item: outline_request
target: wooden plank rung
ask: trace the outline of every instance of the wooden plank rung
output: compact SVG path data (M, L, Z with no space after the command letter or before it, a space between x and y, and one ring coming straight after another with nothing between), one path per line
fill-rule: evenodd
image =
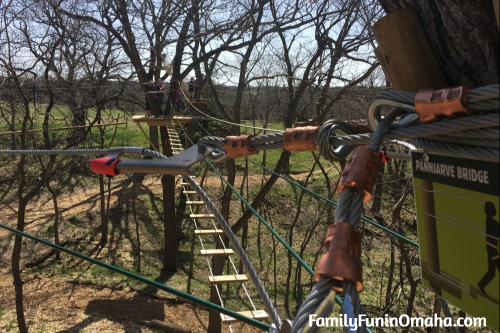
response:
M240 282L244 282L248 281L248 277L245 275L221 275L217 276L209 276L209 282L212 284L225 283Z
M186 201L186 205L203 205L206 204L202 201Z
M210 249L206 250L200 250L201 254L201 255L205 256L224 255L224 256L229 255L233 255L234 253L235 252L231 249Z
M183 194L197 194L197 192L195 191L183 191Z
M222 229L205 229L201 230L195 230L194 233L196 235L209 235L224 234L224 233Z
M216 217L212 214L190 214L189 217L191 218L195 218L199 219L204 218L212 218Z
M256 311L245 311L239 312L237 313L260 321L268 319L268 314L263 310L258 310ZM228 315L220 314L221 316L221 321L224 323L230 323L237 322L238 320Z

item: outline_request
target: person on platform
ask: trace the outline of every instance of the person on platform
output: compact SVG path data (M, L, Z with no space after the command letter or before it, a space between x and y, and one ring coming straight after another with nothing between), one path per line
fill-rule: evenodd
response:
M196 82L193 77L192 76L188 84L188 95L189 99L193 99L194 97L194 93Z
M157 117L160 115L162 106L164 92L165 90L165 86L160 78L159 80L158 78L155 88L156 93L155 96L156 104L155 113L156 111L155 117Z

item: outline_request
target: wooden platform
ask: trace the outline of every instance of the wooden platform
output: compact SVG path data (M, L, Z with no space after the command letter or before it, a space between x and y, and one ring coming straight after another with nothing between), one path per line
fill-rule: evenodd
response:
M184 97L183 96L183 100L187 103L198 104L206 104L211 100L207 99L191 99Z
M209 281L211 284L228 283L240 282L244 282L248 281L248 277L245 275L222 275L218 276L209 276Z
M177 125L181 124L184 125L190 123L192 118L187 116L159 116L158 118L152 117L146 117L143 115L134 115L132 118L135 123L141 124L145 123L149 126L156 126Z
M201 254L201 255L206 256L223 255L225 256L234 254L234 251L231 249L210 249L206 250L200 250Z
M237 313L260 321L268 319L268 315L265 311L261 310L256 310L258 311L245 311L239 312ZM237 322L238 320L234 318L227 315L221 314L220 313L222 323L230 323Z

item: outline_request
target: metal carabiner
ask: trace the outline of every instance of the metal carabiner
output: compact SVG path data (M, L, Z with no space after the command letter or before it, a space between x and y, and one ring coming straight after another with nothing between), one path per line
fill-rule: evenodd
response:
M330 141L332 130L336 136L347 136L351 134L355 134L355 131L351 128L347 128L346 124L337 123L330 127L328 133L328 137ZM340 145L333 149L331 145L329 145L330 149L330 153L337 159L342 159L346 157L356 146Z
M381 110L382 106L390 106L401 109L407 110L411 114L416 114L416 110L414 105L407 104L385 99L376 99L371 102L368 111L367 116L367 120L370 127L374 132L382 118L381 114ZM411 122L415 121L415 118L411 118ZM407 122L405 126L409 126Z

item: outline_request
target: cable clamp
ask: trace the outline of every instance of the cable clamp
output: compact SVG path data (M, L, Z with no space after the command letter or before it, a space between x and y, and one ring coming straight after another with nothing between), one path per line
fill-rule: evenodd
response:
M367 203L371 198L371 193L374 187L381 160L381 156L365 145L361 145L354 149L341 175L341 178L337 190L339 195L345 187L351 187L365 194L363 201L363 203Z
M227 136L225 140L224 147L225 152L230 158L235 159L240 157L253 155L258 153L259 151L251 147L250 140L254 135L242 135L240 136Z
M106 175L112 177L119 175L121 172L117 171L116 168L117 163L120 161L119 157L116 155L108 155L108 156L91 160L90 165L90 169L94 172L100 174Z
M361 241L364 234L348 223L338 221L328 227L327 232L327 236L324 242L324 247L323 254L320 259L316 268L314 277L317 280L324 276L332 278L335 282L332 289L343 293L342 281L347 281L355 284L356 289L359 293L363 289L362 276L361 251Z
M284 150L287 151L313 151L318 150L318 142L317 138L319 130L319 126L307 126L303 127L287 128L285 131L283 140Z
M367 123L357 122L351 122L350 124L353 128L354 133L358 134L362 134L371 133L373 132Z
M429 123L439 121L443 119L453 119L458 117L469 116L471 113L466 100L466 92L470 89L469 86L464 85L464 86L445 88L440 90L422 90L418 91L415 97L415 104L416 110L422 123Z

